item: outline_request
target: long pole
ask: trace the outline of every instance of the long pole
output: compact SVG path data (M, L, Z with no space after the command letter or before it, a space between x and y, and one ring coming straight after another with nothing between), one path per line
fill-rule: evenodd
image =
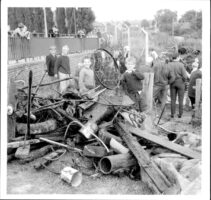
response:
M45 7L43 8L44 14L44 19L45 33L45 37L47 37L48 36L47 31L48 33L47 29L47 25L46 12Z

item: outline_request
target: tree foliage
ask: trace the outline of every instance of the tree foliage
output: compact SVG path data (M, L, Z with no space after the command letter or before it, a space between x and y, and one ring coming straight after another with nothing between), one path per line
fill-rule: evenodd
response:
M92 31L93 29L93 22L95 21L95 17L94 13L91 8L78 8L77 13L76 11L77 21L77 26L78 30L80 29L84 29L86 32L86 34Z
M67 34L67 29L65 21L66 17L65 10L65 8L57 8L56 11L56 19L59 31L59 33L65 34L66 32Z
M150 24L148 20L144 19L141 21L141 27L142 27L146 28L150 26Z
M155 19L157 23L157 25L160 31L162 32L166 32L171 33L172 29L173 22L177 21L177 12L174 12L168 9L162 9L158 11L157 12L155 16Z
M54 25L53 17L53 13L51 9L52 8L45 8L46 10L47 26L48 32L51 28L52 30L52 28Z
M93 29L93 22L95 21L95 17L94 13L91 8L88 8L84 7L82 8L57 8L56 11L56 21L58 26L59 32L63 34L70 33L74 34L75 32L75 21L76 23L76 30L85 30L86 34L92 31ZM21 22L27 26L28 30L32 32L35 31L39 33L43 33L44 31L44 12L43 8L39 7L40 8L29 8L31 7L23 8L14 8L10 7L9 9L8 7L8 25L10 25L10 29L13 30L17 28L19 23ZM52 28L54 24L53 13L51 9L52 8L45 8L47 20L47 26L48 30Z
M163 32L172 33L173 30L174 34L174 35L181 36L185 36L197 38L200 38L202 34L202 12L200 11L198 12L194 10L190 10L185 13L181 17L177 22L177 13L169 10L167 9L163 10L160 10L156 13L155 18L155 20L160 31Z
M30 31L43 32L44 30L44 20L43 15L44 17L43 9L41 8L8 8L8 24L10 25L10 29L13 30L17 28L19 23L21 22L26 25L28 30Z

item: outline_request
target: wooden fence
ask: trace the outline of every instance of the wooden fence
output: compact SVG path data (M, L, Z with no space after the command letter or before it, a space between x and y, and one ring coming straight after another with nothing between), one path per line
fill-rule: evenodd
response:
M62 46L64 45L68 45L70 49L70 53L87 51L90 50L94 50L98 48L99 48L99 39L97 38L66 38L68 37L62 38L46 38L42 37L38 38L25 39L9 37L8 40L8 59L9 61L14 60L19 60L29 58L44 56L48 54L49 52L49 47L54 44L57 48L57 53L61 53Z

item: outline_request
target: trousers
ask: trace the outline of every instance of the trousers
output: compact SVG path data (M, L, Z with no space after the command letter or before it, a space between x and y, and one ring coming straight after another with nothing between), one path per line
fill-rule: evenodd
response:
M170 85L170 89L171 103L171 115L174 116L176 107L176 99L178 95L179 105L179 115L182 116L183 112L183 103L185 88L185 84L183 80L181 79L176 79L173 84Z
M169 85L154 85L153 88L153 99L159 98L159 99L161 103L161 110L163 109L167 100L168 86Z
M147 110L146 97L144 93L143 92L140 94L137 92L133 93L129 93L129 97L135 102L135 108L141 112L143 112Z
M60 84L60 93L61 93L65 92L68 87L69 87L70 83L70 81L68 80L64 80L66 81L61 81ZM65 74L60 72L59 73L58 72L59 76L60 81L62 79L69 78L69 74Z

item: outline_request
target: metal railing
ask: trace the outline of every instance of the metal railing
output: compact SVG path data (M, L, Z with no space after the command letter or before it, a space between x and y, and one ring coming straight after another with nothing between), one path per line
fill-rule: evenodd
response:
M97 38L83 38L61 37L53 38L37 37L33 37L30 39L23 38L9 37L8 40L8 61L25 59L30 58L44 56L48 54L49 54L49 47L54 44L57 48L57 53L61 53L62 46L67 45L69 46L70 52L70 53L81 52L90 50L94 50L98 48L99 48L99 39Z

